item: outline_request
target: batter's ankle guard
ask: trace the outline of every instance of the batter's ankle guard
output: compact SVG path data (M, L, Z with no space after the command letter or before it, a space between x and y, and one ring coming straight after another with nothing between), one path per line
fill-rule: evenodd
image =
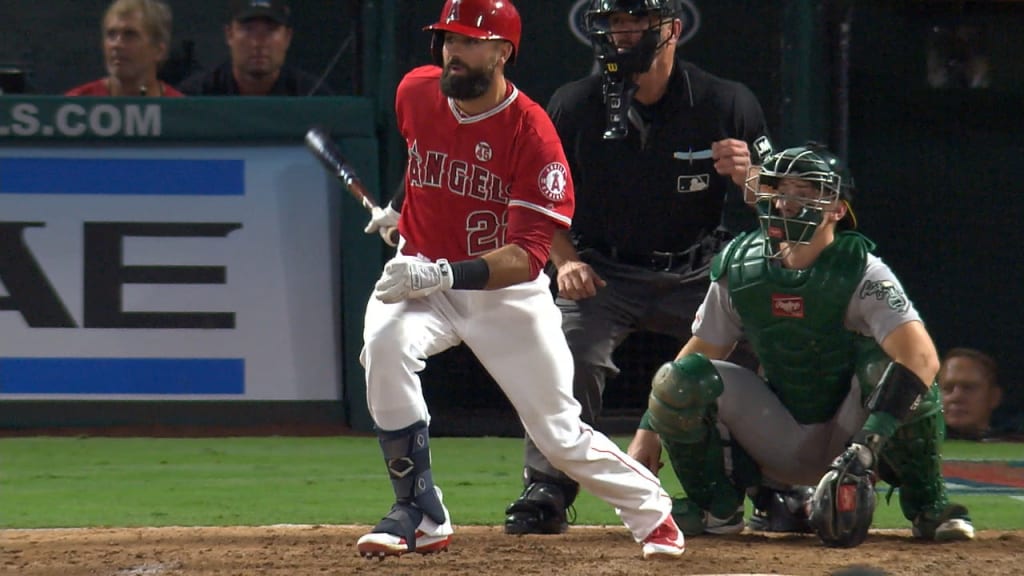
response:
M428 428L425 422L420 421L402 430L388 432L379 431L379 440L393 488L398 504L414 505L438 524L444 524L446 520L445 510L436 492L430 467L430 458Z
M408 551L416 551L416 532L424 514L422 510L408 503L396 502L390 511L375 527L373 532L397 535L405 539Z

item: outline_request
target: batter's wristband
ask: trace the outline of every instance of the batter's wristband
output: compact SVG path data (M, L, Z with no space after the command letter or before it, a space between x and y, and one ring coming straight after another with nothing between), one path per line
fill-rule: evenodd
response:
M486 286L489 280L490 276L489 266L483 258L477 258L470 260L457 262L450 265L452 273L452 289L471 290L483 290Z

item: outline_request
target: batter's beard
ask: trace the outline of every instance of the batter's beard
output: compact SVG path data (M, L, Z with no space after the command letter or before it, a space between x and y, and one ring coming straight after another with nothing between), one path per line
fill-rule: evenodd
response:
M471 100L483 96L492 85L495 67L479 69L473 69L461 64L467 71L464 75L452 75L447 65L443 70L440 82L441 90L445 96L458 100Z

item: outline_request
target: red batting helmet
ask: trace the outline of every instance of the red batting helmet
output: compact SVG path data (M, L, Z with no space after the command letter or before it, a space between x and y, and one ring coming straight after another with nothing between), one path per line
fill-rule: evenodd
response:
M514 46L510 62L514 61L519 49L521 34L521 21L518 11L509 0L446 0L438 22L424 29L435 32L431 47L431 51L435 65L442 65L443 32L451 32L482 40L506 40Z

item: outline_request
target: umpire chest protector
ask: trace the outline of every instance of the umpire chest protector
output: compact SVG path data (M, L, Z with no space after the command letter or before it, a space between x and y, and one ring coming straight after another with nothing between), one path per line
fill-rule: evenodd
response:
M726 275L731 300L742 321L745 333L761 362L768 384L799 423L808 424L826 421L833 416L849 391L859 352L869 339L846 328L843 321L851 298L862 279L868 254L875 244L856 232L840 232L809 269L801 270L786 269L764 257L764 236L758 231L746 234L734 240L713 262L711 274L712 281Z

